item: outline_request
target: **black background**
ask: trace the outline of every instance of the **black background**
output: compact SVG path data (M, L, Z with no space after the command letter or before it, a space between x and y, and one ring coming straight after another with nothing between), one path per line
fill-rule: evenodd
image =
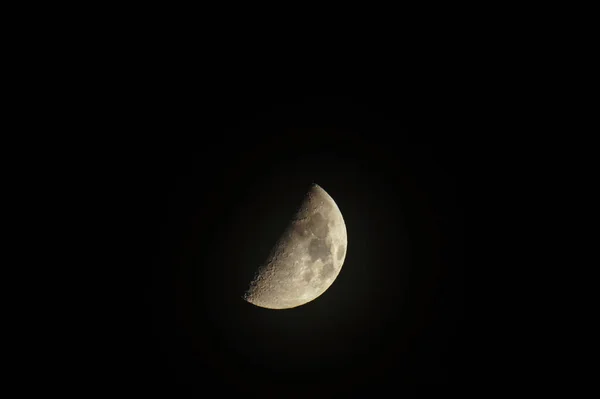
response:
M201 393L215 388L224 393L285 397L376 392L407 385L437 383L465 383L472 349L466 336L464 266L464 176L468 149L464 145L472 120L459 101L436 96L406 97L376 95L330 96L252 96L237 91L225 95L176 97L149 95L146 101L121 111L127 116L119 129L129 132L117 142L121 170L112 199L119 204L127 222L119 228L126 253L114 267L119 283L105 303L110 307L101 353L107 360L104 386L116 386L139 393ZM336 281L321 297L299 308L277 311L258 308L240 299L258 265L264 260L312 182L321 185L337 202L349 231L346 261Z

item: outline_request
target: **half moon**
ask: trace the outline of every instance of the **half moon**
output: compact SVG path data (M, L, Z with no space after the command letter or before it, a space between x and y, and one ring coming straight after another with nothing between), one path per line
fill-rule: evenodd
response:
M324 293L332 284L338 276L344 262L347 250L347 233L345 223L339 208L329 194L317 184L313 184L287 228L270 253L264 265L259 268L249 288L243 296L246 301L257 306L270 309L284 309L297 307L312 301Z

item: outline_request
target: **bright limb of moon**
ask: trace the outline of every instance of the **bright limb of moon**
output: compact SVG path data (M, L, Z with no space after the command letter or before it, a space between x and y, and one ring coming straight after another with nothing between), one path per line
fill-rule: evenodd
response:
M263 308L276 309L294 308L312 301L324 293L332 284L339 274L347 254L347 234L345 222L337 205L328 193L317 184L313 184L303 201L298 211L273 249L264 265L260 267L243 298L250 303Z

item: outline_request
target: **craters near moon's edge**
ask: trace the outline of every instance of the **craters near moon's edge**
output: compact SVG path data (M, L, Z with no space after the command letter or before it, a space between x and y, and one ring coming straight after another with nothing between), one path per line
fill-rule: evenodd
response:
M345 253L345 247L343 244L339 246L337 253L337 258L340 262L344 257Z

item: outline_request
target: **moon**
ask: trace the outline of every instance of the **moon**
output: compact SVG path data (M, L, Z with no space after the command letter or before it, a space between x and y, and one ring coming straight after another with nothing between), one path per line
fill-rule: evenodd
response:
M339 274L347 254L347 232L345 222L337 205L329 194L317 184L313 183L289 225L271 251L266 261L258 270L242 298L253 305L270 309L287 309L297 307L312 301L324 293L332 284Z

